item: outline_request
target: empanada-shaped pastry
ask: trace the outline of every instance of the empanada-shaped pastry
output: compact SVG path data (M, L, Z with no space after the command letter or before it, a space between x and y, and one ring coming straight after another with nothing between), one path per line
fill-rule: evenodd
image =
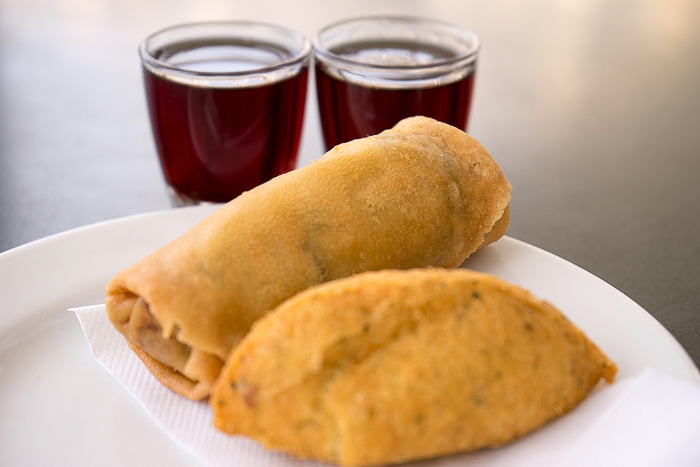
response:
M401 269L431 266L456 267L481 246L502 237L507 227L511 186L489 153L474 139L455 128L428 118L417 117L401 121L396 128L371 137L340 145L310 165L278 177L234 199L178 239L118 274L106 288L106 305L110 319L160 381L177 392L193 399L207 397L227 356L248 331L253 322L291 296L311 286L364 271L392 268Z
M617 368L587 337L550 304L536 298L527 291L489 275L465 270L422 269L418 270L368 272L313 287L288 300L260 320L232 354L210 399L217 427L228 433L250 436L268 447L295 455L350 466L395 463L502 445L531 431L576 406L602 377L612 382Z

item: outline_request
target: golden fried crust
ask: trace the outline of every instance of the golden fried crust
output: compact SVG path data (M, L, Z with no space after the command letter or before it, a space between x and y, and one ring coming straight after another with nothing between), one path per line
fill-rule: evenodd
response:
M210 400L219 430L252 437L267 447L300 456L351 466L394 463L502 445L531 431L576 406L602 377L612 382L617 367L552 305L492 276L464 270L425 270L368 272L315 287L293 297L260 320L236 350L225 367Z
M236 198L172 243L119 273L106 288L107 311L116 328L128 337L132 309L140 298L160 327L163 340L174 338L183 345L224 361L256 319L286 299L311 286L364 271L392 268L405 269L430 266L456 267L483 244L503 235L507 226L507 211L511 187L491 155L475 140L460 130L430 119L414 117L379 135L339 145L314 163L274 179ZM176 346L167 346L166 356L179 363ZM161 345L148 341L161 351Z

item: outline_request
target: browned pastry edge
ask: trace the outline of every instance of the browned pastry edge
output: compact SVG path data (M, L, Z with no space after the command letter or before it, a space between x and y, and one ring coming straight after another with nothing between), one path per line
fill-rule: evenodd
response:
M128 341L126 341L131 350L135 353L157 380L169 389L191 400L201 400L208 396L210 390L209 385L205 385L192 381L181 373L167 366L151 357L146 351Z

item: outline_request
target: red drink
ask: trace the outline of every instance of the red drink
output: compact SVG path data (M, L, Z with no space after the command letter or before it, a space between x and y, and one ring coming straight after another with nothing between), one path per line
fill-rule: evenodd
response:
M370 17L350 20L332 25L320 32L314 44L316 55L316 86L325 143L328 150L339 143L376 134L393 126L404 118L419 115L427 116L466 130L473 91L479 40L471 32L445 23L413 18Z
M179 205L196 203L201 201L226 202L258 185L295 168L302 126L308 74L306 62L301 63L291 72L275 74L277 65L288 58L289 52L273 44L229 38L217 38L206 40L185 40L165 45L150 52L151 56L164 66L164 72L152 66L144 66L144 77L153 132L162 168L173 201ZM178 73L171 72L168 67L176 68Z
M473 90L474 80L473 73L458 81L441 86L416 89L385 89L354 84L333 77L323 70L323 66L316 64L317 92L325 145L329 149L340 143L375 134L392 127L402 119L410 116L421 115L448 123L463 130L467 129L469 113Z

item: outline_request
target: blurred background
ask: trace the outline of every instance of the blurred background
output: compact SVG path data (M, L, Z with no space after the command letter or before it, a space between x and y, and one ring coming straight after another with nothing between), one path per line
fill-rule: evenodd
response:
M0 251L76 227L128 215L170 208L150 131L137 46L150 33L173 24L201 20L234 19L262 20L296 29L310 37L324 25L348 17L372 14L404 14L442 19L474 30L482 42L469 130L493 155L514 187L509 235L557 254L611 283L657 317L699 361L700 357L700 208L700 29L700 2L692 0L548 1L391 0L327 1L146 0L0 0ZM310 83L299 165L305 165L323 153L314 82Z

